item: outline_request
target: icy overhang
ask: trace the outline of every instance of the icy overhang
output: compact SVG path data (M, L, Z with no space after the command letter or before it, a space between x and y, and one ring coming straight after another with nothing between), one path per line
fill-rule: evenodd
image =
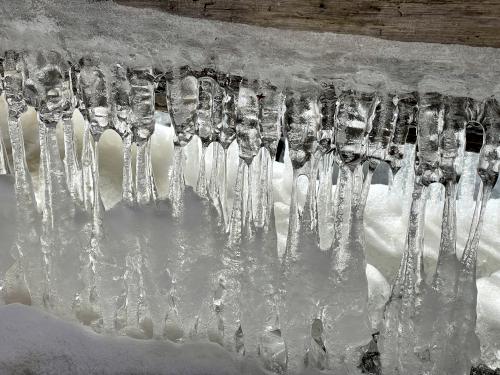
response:
M110 2L88 2L84 0L24 0L14 1L2 0L0 11L0 49L46 50L53 49L67 52L68 58L77 60L84 54L96 54L104 64L120 62L135 64L149 63L160 69L187 64L196 69L210 65L218 70L251 78L267 79L280 86L303 87L315 87L324 82L332 82L340 88L351 88L365 90L388 90L394 92L423 91L437 91L446 95L467 96L480 99L500 92L500 49L449 45L387 41L369 37L283 30L179 17L155 10L130 8Z

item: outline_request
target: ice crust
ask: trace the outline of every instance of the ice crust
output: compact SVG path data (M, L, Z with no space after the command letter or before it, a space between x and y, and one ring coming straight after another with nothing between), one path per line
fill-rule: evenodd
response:
M72 60L88 54L97 55L105 63L110 65L117 62L137 64L143 61L162 69L186 64L196 68L211 66L225 72L243 75L249 78L268 79L279 86L314 87L321 82L333 82L340 88L364 89L368 91L380 88L399 92L420 91L435 91L456 96L483 98L500 91L498 80L500 66L494 62L500 59L500 49L448 45L386 41L371 37L283 30L179 17L155 10L126 7L109 2L90 2L83 0L27 0L11 1L3 0L0 10L0 49L55 50L66 52Z

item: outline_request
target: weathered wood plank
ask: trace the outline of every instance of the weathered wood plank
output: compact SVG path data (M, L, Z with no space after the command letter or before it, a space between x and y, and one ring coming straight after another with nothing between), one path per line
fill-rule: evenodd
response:
M260 26L366 35L393 40L460 44L478 46L500 47L500 0L337 0L120 0L114 0L119 4L138 7L150 7L185 16L251 24Z

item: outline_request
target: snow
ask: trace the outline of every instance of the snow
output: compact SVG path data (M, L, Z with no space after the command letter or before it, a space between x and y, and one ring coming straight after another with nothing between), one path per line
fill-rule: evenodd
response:
M122 337L111 337L97 334L82 326L58 319L49 314L38 309L17 304L0 307L0 371L1 375L26 374L49 375L60 374L85 375L96 374L100 375L204 375L265 374L257 366L254 360L248 358L237 358L218 345L209 343L193 342L180 345L162 341L149 340L145 341Z

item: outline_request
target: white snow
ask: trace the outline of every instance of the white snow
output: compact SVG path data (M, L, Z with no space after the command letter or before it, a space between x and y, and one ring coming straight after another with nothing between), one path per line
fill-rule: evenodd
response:
M246 374L251 375L265 374L258 367L255 361L248 358L237 358L218 345L205 342L193 342L180 345L162 341L148 340L139 340L123 337L111 337L97 334L82 326L58 319L49 314L38 309L17 304L0 307L0 371L2 375L26 374L47 375L137 375L224 375Z

